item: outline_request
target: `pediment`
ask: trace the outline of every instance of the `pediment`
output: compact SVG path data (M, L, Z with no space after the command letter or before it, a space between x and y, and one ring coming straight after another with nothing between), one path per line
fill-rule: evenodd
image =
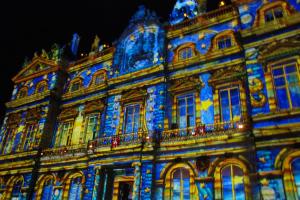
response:
M86 103L85 110L85 114L91 113L94 112L99 112L103 111L104 107L104 105L102 101L101 100L97 100L95 101L91 101Z
M227 68L223 68L218 70L214 72L210 80L208 81L212 84L225 82L230 80L237 79L246 74L246 70L240 65L235 65Z
M49 73L49 72L56 71L58 68L57 64L53 61L44 59L39 57L35 58L34 58L32 62L23 67L23 68L12 80L17 83L20 82L25 81L29 79L35 78L35 77Z
M180 92L183 91L197 89L202 85L201 80L197 77L186 77L181 79L175 80L169 88L169 92L174 93Z
M142 100L146 97L147 93L146 89L142 88L137 88L139 89L131 90L130 90L126 92L122 95L121 102L129 102L133 100Z
M295 38L290 38L281 40L277 40L273 42L266 46L261 47L258 58L258 60L262 60L263 61L273 57L278 56L291 52L299 52L300 46L300 38L299 36Z
M72 119L76 117L78 114L78 110L76 108L72 107L73 108L68 108L63 110L60 114L58 118L60 120Z

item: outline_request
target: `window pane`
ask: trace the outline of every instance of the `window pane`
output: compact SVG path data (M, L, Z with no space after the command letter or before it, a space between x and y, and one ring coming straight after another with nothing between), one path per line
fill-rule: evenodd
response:
M288 109L290 108L289 103L289 102L286 89L284 88L280 88L276 90L277 97L278 103L279 108L282 109Z
M72 181L70 186L69 195L69 200L79 200L81 199L82 187L81 181L81 177L77 178L72 179Z
M231 175L231 166L229 166L225 168L222 171L222 181L223 185L222 183L223 193L223 199L226 200L231 200L233 199L233 195L232 186L233 185Z
M299 108L300 106L300 84L294 86L290 86L289 88L290 94L293 108Z
M266 12L265 15L265 20L266 22L273 21L274 20L274 16L273 15L272 10L270 10Z
M275 87L284 86L285 85L285 81L284 77L278 77L280 78L275 78L274 82L275 80Z
M236 200L244 200L245 198L245 194L244 190L245 191L244 187L243 172L239 167L235 166L233 166L233 172L234 176L233 181L235 186L234 188L235 190Z
M298 199L300 199L300 158L295 159L292 163L292 167L293 175L295 183L295 188L296 186L297 190Z
M285 71L286 74L293 73L293 72L297 72L296 66L294 64L292 65L286 66Z
M274 14L276 18L282 18L283 16L283 11L281 7L276 8L274 10Z
M134 104L136 105L130 105L125 108L125 125L125 133L137 133L139 128L140 122L139 124L140 118L140 105L138 104Z
M273 76L276 76L283 75L283 69L281 68L276 68L278 69L273 69Z

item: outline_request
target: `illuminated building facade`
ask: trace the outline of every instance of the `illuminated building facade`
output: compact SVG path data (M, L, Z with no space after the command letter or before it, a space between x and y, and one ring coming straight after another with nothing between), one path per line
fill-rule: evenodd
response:
M88 57L71 62L59 46L54 45L51 52L42 51L40 55L36 54L32 61L25 64L22 69L13 79L15 84L11 101L6 104L7 112L1 129L0 146L0 189L1 199L73 200L120 199L139 199L246 200L257 199L295 200L300 199L300 6L299 0L234 0L231 6L220 2L220 8L206 13L206 0L178 0L171 15L168 25L161 25L156 14L141 6L130 21L128 27L112 47L100 46L97 36ZM80 36L75 34L71 46L72 53L76 54Z

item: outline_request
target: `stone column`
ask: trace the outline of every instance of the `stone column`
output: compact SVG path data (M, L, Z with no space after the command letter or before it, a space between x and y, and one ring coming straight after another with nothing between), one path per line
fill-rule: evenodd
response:
M132 199L134 200L138 200L139 198L140 186L141 182L140 178L141 180L141 171L140 166L141 168L141 163L139 162L134 162L133 164L132 162L132 167L134 167L134 179L133 192Z

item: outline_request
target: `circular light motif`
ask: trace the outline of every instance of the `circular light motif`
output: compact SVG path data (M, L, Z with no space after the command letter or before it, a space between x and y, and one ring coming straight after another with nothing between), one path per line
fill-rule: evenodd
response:
M253 17L249 14L244 14L246 15L241 16L241 20L242 24L247 24L251 22Z

